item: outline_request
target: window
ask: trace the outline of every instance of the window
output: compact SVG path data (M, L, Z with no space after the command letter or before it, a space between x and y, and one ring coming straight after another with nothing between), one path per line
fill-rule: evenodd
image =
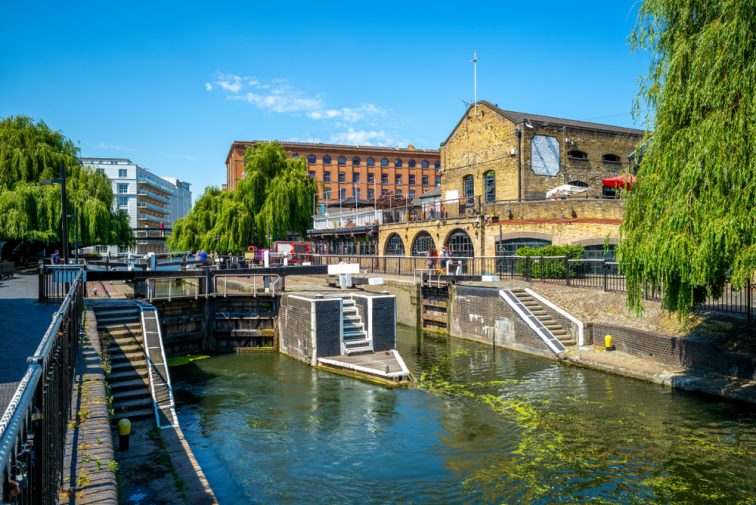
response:
M353 171L352 181L355 183L360 183L360 173L355 171L354 173Z
M118 206L121 207L127 207L129 198L125 196L119 196L118 199Z
M387 194L390 192L386 189L382 189L381 192L381 196L389 195Z
M119 169L119 178L125 178L128 176L128 172L127 169Z
M341 165L345 165L346 163L346 157L342 156L339 156L337 160L338 164Z
M395 175L395 180L394 182L396 186L402 185L402 176L400 175Z
M372 167L375 166L375 159L373 158L368 158L367 161L367 165L368 167Z
M401 238L398 234L394 233L388 239L386 243L385 251L385 255L392 256L404 256L405 254L404 245Z
M423 175L421 179L422 186L427 186L429 183L429 176L427 175Z
M308 173L309 177L314 178L315 178L316 174L317 173L313 170L309 170Z
M328 183L332 182L331 181L331 172L329 171L324 171L323 174L323 182Z
M360 190L359 188L355 188L353 191L353 195L357 201L358 200L360 199Z
M367 174L367 183L369 184L373 184L375 181L375 174L371 172Z
M603 259L607 261L615 261L615 244L608 244L606 251L604 245L592 245L584 247L585 252L584 259Z
M386 185L389 184L388 175L389 174L384 173L382 174L381 175L381 183L382 185Z
M308 155L307 158L307 163L310 164L315 164L316 162L316 156L314 155Z
M119 184L121 183L117 184L117 193L120 194L127 194L128 192L129 185L127 184Z
M574 181L569 181L568 184L574 186L588 188L589 186L588 184L583 181L577 180L572 180Z
M323 191L323 200L327 200L326 201L331 199L331 189L324 188Z
M484 187L485 203L494 203L496 198L495 195L496 190L495 171L487 171L484 176Z
M298 154L293 154L292 157L293 159L297 159L301 156Z
M415 190L408 190L408 197L412 199L414 199L416 194Z
M620 158L618 155L612 154L604 154L602 157L602 161L605 163L616 164L620 164L621 162Z
M339 191L339 198L340 200L344 200L346 197L346 188L340 188Z
M375 197L375 191L372 189L368 189L367 194L368 200L373 200Z
M383 158L380 163L381 165L381 167L387 167L389 164L389 160L387 158Z
M408 176L408 185L415 185L416 183L416 176L413 174L412 174Z
M400 197L403 196L402 190L400 189L396 189L395 191L395 195Z
M413 160L409 160L408 165L409 168L415 168L416 166L416 161L412 159Z
M426 256L429 250L435 248L435 243L432 237L427 231L422 231L418 233L413 241L411 248L411 256Z
M104 174L104 169L102 168L96 168L96 172L99 173Z
M441 182L441 177L439 176L435 176L435 186L440 186Z
M514 256L518 248L525 247L540 248L551 245L552 241L540 239L523 238L519 239L498 240L495 245L496 256Z
M440 161L435 161L434 166L434 168L438 170L439 169L441 168L441 164Z
M394 162L394 166L395 168L399 168L403 166L403 163L401 159L396 159Z
M324 165L330 165L331 163L331 156L325 155L327 156L323 156L322 160Z
M585 152L578 150L572 150L568 151L568 157L569 159L578 160L588 160L587 152L586 154Z
M446 245L448 248L451 256L458 257L470 257L474 256L474 250L472 242L468 234L463 230L457 229L447 238Z
M339 183L343 183L346 182L346 173L344 172L339 172L338 175L338 181Z
M463 196L467 198L472 198L474 195L474 180L472 175L468 175L463 177Z
M361 162L360 158L358 157L353 157L352 160L352 165L355 166L360 166Z
M423 160L421 164L422 168L426 169L429 168L429 162L427 160Z

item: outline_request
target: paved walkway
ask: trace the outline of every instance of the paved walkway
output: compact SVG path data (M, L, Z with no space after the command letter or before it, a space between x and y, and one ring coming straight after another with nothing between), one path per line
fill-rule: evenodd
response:
M0 281L0 345L3 351L0 355L0 417L4 413L20 381L27 369L27 357L33 355L52 319L52 315L57 309L57 305L45 305L37 303L38 289L38 277L35 271L31 274L16 274L14 278Z

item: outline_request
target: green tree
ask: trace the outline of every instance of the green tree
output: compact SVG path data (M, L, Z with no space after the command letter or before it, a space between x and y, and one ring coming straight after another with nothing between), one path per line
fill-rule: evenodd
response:
M630 41L634 50L645 49L651 53L650 72L642 81L636 109L644 102L648 106L647 124L654 134L640 164L637 184L627 201L618 256L627 279L628 305L638 311L642 310L644 286L661 289L664 308L683 314L690 312L708 293L718 297L728 279L736 286L741 286L751 277L756 266L756 247L754 243L756 216L756 52L756 2L739 0L644 0Z
M308 175L306 165L301 159L288 159L283 148L276 142L256 144L245 152L245 177L234 191L222 192L215 187L207 188L190 213L174 225L172 235L167 241L172 250L204 249L222 251L241 251L251 243L266 245L269 233L273 240L283 239L291 232L297 232L304 236L312 221L312 207L317 188L315 182Z
M43 122L35 122L27 116L13 116L0 121L0 216L0 238L43 242L47 244L61 242L61 185L43 185L41 180L59 177L61 165L66 168L68 205L69 212L76 210L77 222L69 225L69 241L73 241L78 227L80 241L83 245L106 244L128 245L134 241L126 214L113 211L113 195L110 183L106 176L81 165L77 156L78 150L73 143L59 132L53 131Z

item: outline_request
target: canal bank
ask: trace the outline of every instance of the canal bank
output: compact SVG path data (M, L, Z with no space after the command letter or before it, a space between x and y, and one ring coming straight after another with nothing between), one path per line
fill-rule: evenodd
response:
M734 353L728 340L711 338L717 327L747 338L748 324L735 316L706 315L712 324L699 324L699 329L689 334L668 335L651 329L676 329L675 322L663 316L657 302L647 302L647 319L633 317L627 313L622 295L585 289L538 285L517 281L501 282L462 282L451 287L446 296L443 315L444 328L432 327L427 329L512 350L662 385L675 389L701 393L756 404L756 359L746 350ZM566 346L564 352L556 353L529 331L510 331L510 338L504 338L505 327L515 327L515 316L499 295L500 289L521 290L526 288L554 297L556 290L568 293L559 298L561 309L576 310L578 320L584 324L582 342L578 342L578 328L571 328L577 345ZM397 321L415 328L423 323L423 314L429 304L423 304L421 292L414 278L386 276L382 286L365 286L367 291L391 293L397 297ZM311 287L325 281L299 277L289 281L292 287ZM605 351L604 338L607 334L612 336L613 350ZM507 312L509 323L500 315ZM582 319L592 314L594 321ZM590 300L593 305L587 308L585 300ZM623 324L611 324L612 319ZM556 311L548 310L557 318Z

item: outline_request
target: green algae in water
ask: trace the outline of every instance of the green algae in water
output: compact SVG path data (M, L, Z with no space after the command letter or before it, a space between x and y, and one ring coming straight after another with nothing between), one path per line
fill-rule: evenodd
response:
M173 367L182 366L190 363L194 361L205 359L211 357L207 355L186 355L184 356L180 356L172 357L168 358L168 366Z

